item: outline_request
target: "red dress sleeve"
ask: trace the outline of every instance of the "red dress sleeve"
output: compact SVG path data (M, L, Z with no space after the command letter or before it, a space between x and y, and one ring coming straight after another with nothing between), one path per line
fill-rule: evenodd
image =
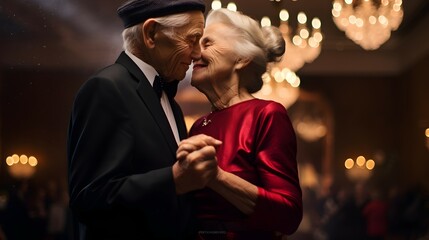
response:
M249 221L259 228L266 230L273 230L280 231L286 234L290 234L296 231L302 219L302 195L298 175L296 158L297 146L295 133L290 120L284 107L277 103L273 102L264 107L260 113L257 130L255 134L256 154L256 168L262 185L258 186L258 198L254 213L250 216Z

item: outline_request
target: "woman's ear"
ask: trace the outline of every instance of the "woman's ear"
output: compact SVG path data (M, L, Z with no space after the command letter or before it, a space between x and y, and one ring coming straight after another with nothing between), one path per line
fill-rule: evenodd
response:
M250 64L251 60L250 58L239 58L236 60L235 69L239 70L244 68L245 67Z
M149 19L145 21L142 26L142 31L144 44L149 48L154 48L155 46L155 37L157 22L153 19Z

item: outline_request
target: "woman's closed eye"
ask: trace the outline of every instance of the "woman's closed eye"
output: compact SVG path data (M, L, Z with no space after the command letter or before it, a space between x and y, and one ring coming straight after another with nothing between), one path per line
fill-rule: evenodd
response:
M206 38L204 38L203 40L202 38L201 45L203 49L205 49L210 46L212 45L212 41L210 39Z

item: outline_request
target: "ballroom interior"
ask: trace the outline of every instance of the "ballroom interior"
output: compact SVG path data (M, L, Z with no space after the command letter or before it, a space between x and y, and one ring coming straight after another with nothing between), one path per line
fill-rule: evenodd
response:
M270 24L280 28L287 44L284 59L276 65L270 65L263 77L264 85L256 97L278 101L285 106L295 128L298 144L298 162L301 185L304 195L304 218L298 231L287 239L323 239L323 232L316 233L324 218L317 214L317 200L331 194L345 192L350 195L360 192L369 198L374 191L388 199L398 192L411 194L410 206L418 198L423 208L416 224L424 228L428 226L429 192L429 80L429 0L243 0L219 1L205 0L208 11L219 6L234 9L252 17L262 25ZM115 11L124 1L80 0L3 0L0 4L0 213L10 200L9 193L25 182L38 188L66 190L67 165L66 152L67 129L74 96L82 83L97 70L114 62L122 50L121 23ZM180 85L176 99L183 109L188 127L199 117L210 112L210 105L204 96L190 85L190 70ZM429 236L427 230L413 230L409 238L390 238L395 239L419 239L418 236ZM37 199L37 192L31 196Z

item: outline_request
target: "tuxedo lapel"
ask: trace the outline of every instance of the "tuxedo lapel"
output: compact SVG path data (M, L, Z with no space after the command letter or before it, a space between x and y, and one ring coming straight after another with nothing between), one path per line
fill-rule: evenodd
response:
M121 64L125 66L129 71L138 81L138 85L136 90L141 99L151 113L151 114L161 131L165 139L168 144L169 148L174 155L175 156L177 148L177 144L166 116L163 109L161 105L158 97L149 82L145 76L135 63L123 52L120 56L116 62Z
M172 108L173 112L176 122L178 129L180 140L187 138L187 130L183 114L180 108L180 107L174 99L168 99L170 100L170 104Z

